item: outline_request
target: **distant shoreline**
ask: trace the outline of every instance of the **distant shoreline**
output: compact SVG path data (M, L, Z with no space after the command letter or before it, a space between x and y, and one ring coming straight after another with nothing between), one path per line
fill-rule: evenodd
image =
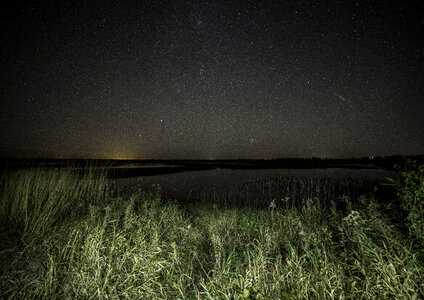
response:
M305 159L285 159L263 160L86 160L78 159L72 160L68 159L64 160L52 159L0 159L0 169L18 169L35 167L50 168L65 168L70 167L82 171L89 167L96 169L108 168L108 178L125 178L143 176L150 176L195 171L203 171L217 169L246 170L275 169L322 169L339 168L350 169L373 170L381 169L386 170L394 170L394 164L401 164L408 158L396 156L397 157L368 159L369 158L357 159L319 159L315 158ZM422 156L413 158L419 162L422 161Z

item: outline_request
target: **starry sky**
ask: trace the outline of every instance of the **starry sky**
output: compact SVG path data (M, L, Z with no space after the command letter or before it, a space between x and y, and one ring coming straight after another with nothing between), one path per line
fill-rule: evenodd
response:
M239 158L322 157L345 158L375 155L424 154L424 13L422 1L228 1L198 0L158 1L31 1L2 4L0 15L0 156L15 157L171 159L235 159Z

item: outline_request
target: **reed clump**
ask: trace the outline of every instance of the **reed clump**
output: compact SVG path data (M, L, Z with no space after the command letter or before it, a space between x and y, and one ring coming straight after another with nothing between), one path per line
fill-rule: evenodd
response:
M71 214L77 212L76 208L81 208L85 207L87 203L97 203L103 199L107 191L106 168L100 168L95 170L91 168L85 168L82 171L71 166L64 168L32 168L12 170L4 170L0 182L0 213L1 227L19 232L22 236L39 236L51 229L53 224L61 220Z

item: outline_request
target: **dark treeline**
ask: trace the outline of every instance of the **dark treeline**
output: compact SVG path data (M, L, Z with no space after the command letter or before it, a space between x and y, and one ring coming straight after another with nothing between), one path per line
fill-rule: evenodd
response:
M338 159L314 157L306 158L288 158L266 159L247 159L225 160L187 160L153 159L141 160L137 159L131 160L101 159L61 159L45 158L41 159L37 158L0 158L0 166L19 167L44 166L49 167L73 166L77 167L96 166L120 167L131 164L153 165L157 164L190 168L198 169L221 168L231 168L242 169L246 168L250 169L261 168L335 168L339 167L346 168L377 168L394 169L394 165L398 165L402 166L406 160L414 160L419 164L424 164L424 155L395 155L383 157L379 156L373 157L351 158Z

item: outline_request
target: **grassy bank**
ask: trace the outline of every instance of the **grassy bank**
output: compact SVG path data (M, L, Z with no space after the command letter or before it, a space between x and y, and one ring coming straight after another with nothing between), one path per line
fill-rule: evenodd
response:
M140 192L124 198L109 194L104 174L89 171L79 174L67 169L55 170L34 169L9 172L2 174L0 211L2 244L0 252L0 298L90 298L217 299L226 299L367 298L396 298L411 299L424 297L424 283L423 252L416 237L392 217L394 212L371 195L361 197L355 201L345 196L343 210L334 202L324 206L319 199L309 198L302 206L287 205L287 199L277 199L264 209L226 207L219 203L186 205L162 199L159 194Z

